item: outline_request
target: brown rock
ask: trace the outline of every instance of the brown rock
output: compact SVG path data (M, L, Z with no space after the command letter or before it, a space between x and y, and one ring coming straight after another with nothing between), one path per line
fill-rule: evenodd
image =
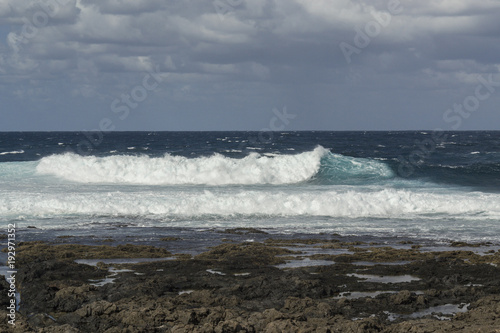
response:
M109 315L118 311L116 305L107 301L101 300L84 306L76 311L76 314L82 317L88 317L92 316L96 317L104 314Z
M401 291L397 294L392 296L391 299L392 302L397 305L405 304L409 304L413 301L413 297L411 292L407 290L402 290L404 291Z

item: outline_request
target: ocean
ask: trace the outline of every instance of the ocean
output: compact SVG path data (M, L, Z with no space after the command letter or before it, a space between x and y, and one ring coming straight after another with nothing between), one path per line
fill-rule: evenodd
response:
M48 239L66 235L118 240L123 242L146 241L167 235L196 238L214 231L240 227L261 229L271 234L290 235L338 235L367 238L414 239L434 241L499 242L500 228L500 131L456 132L413 131L401 132L349 132L299 131L295 132L18 132L0 133L0 219L6 230L8 224L15 223L20 240Z

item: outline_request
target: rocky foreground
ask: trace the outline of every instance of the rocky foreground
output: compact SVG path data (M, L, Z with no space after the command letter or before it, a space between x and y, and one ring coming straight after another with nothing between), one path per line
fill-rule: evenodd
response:
M173 254L159 247L126 245L115 246L57 245L40 242L19 243L17 250L17 287L21 294L21 305L14 328L7 323L8 285L4 280L0 285L1 332L296 332L500 332L500 251L488 250L488 244L482 244L482 255L460 247L468 244L455 243L453 251L423 252L419 245L411 244L402 249L358 242L345 242L334 237L329 240L283 240L270 238L262 242L224 243L196 256ZM77 264L75 259L101 259L106 258L167 258L160 261L131 264ZM291 261L304 267L290 268L283 264ZM304 248L317 250L304 253Z

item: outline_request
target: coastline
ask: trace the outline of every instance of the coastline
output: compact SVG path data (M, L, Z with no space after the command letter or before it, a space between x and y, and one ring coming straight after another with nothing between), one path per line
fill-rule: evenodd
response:
M211 240L198 247L192 239L185 246L178 235L160 235L156 243L124 245L110 239L99 244L80 244L85 242L69 235L51 240L22 242L17 245L18 273L16 283L22 296L14 330L8 323L6 310L7 290L1 290L2 318L0 330L16 332L268 332L410 332L419 332L500 332L500 250L497 243L470 244L450 241L445 247L407 239L389 243L356 239L335 234L299 237L268 234L262 230L247 228L220 230L218 243ZM131 263L117 258L151 258ZM0 289L9 288L3 279Z

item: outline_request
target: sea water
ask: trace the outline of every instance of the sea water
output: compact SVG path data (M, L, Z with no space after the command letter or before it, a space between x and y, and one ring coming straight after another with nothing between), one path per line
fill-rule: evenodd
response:
M400 237L436 240L457 240L471 242L497 242L500 231L500 132L400 132L308 132L271 133L247 132L114 132L110 133L48 132L0 133L0 221L5 225L15 223L20 235L61 234L69 235L83 233L115 238L124 235L139 237L156 228L169 228L177 233L240 227L261 228L270 233L289 234L335 234L361 236Z

